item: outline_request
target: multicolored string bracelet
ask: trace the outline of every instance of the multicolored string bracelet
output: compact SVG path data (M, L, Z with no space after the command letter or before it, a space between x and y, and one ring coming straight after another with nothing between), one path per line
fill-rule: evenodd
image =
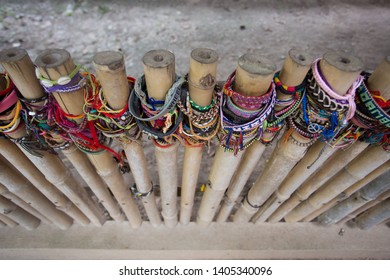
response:
M184 89L184 77L176 77L176 81L168 91L165 101L157 101L152 98L149 98L147 91L145 77L143 74L139 79L136 80L135 85L130 95L128 105L130 113L136 120L137 124L141 130L143 132L154 139L155 143L165 146L171 142L173 137L180 139L179 135L179 127L183 118L183 114L176 106Z
M223 88L223 94L221 94L220 116L221 118L221 127L217 136L220 143L226 150L232 152L236 155L239 151L243 151L255 141L260 139L263 135L263 133L267 126L267 118L271 113L275 104L276 98L275 84L272 82L266 94L257 97L249 96L245 96L233 90L235 71L229 77ZM232 100L236 100L237 104Z
M218 87L214 85L214 91L211 103L207 106L200 106L191 100L188 90L187 79L188 81L188 76L186 76L186 80L182 86L183 90L182 90L180 99L178 101L177 106L184 115L180 130L180 134L186 144L190 146L202 145L206 142L211 140L217 133L220 125L218 112L219 112L220 96Z

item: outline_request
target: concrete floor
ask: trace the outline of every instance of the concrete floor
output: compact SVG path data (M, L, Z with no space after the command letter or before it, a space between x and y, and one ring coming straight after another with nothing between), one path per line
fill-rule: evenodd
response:
M389 228L383 224L368 231L364 231L353 228L344 228L336 225L325 228L313 224L303 223L288 224L284 223L255 225L251 224L215 223L205 229L192 223L187 226L178 226L172 230L162 226L155 228L148 223L144 223L140 229L133 231L127 223L118 224L113 222L108 222L99 229L93 226L83 227L74 224L68 231L62 231L48 225L43 225L31 232L25 230L19 227L12 229L2 229L0 237L0 259L390 259L390 241Z

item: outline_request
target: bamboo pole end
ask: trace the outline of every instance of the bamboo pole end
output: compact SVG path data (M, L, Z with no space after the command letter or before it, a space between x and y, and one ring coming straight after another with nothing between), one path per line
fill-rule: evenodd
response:
M249 96L258 96L263 94L267 92L270 86L274 74L276 70L276 65L270 60L266 57L258 53L246 53L240 57L238 61L238 65L236 69L235 79L233 87L234 90L242 94Z
M293 62L300 66L305 67L305 66L308 67L310 66L313 60L313 56L308 53L308 52L301 49L296 48L292 48L288 53L289 56Z
M335 51L330 51L326 53L325 53L323 57L322 61L327 63L332 66L344 72L360 72L363 68L363 62L358 58L354 56L347 53Z
M49 49L40 53L37 57L35 61L35 63L38 67L43 68L53 68L61 66L71 59L70 53L64 49Z
M198 48L191 51L191 58L198 62L202 64L212 64L217 62L219 57L218 56L217 52L215 50L204 48Z
M258 75L265 76L273 74L276 70L276 66L271 60L264 56L257 53L246 53L239 58L238 62L238 66L240 67L247 72L254 75Z
M0 52L0 63L10 63L19 61L29 55L25 49L17 48L9 48L11 49L6 49Z
M144 54L143 58L142 60L145 66L152 68L164 68L169 66L175 62L175 57L173 53L167 50L159 49L161 50L152 50Z
M97 68L102 68L102 69L107 71L108 70L115 71L123 69L125 66L124 61L124 57L122 53L115 51L103 51L95 54L93 58L93 63L96 69Z

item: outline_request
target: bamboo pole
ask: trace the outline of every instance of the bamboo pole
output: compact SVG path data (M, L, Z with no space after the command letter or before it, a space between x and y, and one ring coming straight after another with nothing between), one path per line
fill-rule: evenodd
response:
M55 155L46 152L42 152L43 156L42 158L32 155L27 151L20 147L19 147L27 157L45 176L48 181L54 185L72 201L88 218L95 226L101 226L105 220L103 213L88 194L84 188L80 187L75 179L60 159Z
M35 74L35 69L30 58L25 50L21 49L11 49L3 52L3 56L6 58L2 64L7 70L14 81L16 86L19 88L23 96L27 99L36 99L42 97L45 93L39 83ZM93 191L108 211L113 219L119 221L123 221L124 217L120 212L119 208L112 198L107 189L107 188L90 165L90 164L87 158L82 156L80 152L73 147L70 147L68 151L64 151L64 155L71 161L80 175ZM64 97L64 95L54 94L58 99ZM78 91L77 96L82 95ZM58 139L59 143L64 140ZM69 67L73 67L70 63ZM42 58L45 59L52 59L50 58Z
M0 183L4 185L11 192L22 199L30 205L56 225L63 230L67 229L72 225L73 221L64 213L56 209L54 205L36 189L34 187L31 183L17 172L11 168L1 158L0 163Z
M337 151L337 156L334 156L329 163L309 179L306 182L307 177L301 175L299 164L294 169L295 173L292 172L287 179L288 183L284 182L282 188L289 188L291 183L291 191L297 190L290 198L291 193L287 198L290 197L286 202L273 213L268 220L270 222L278 222L301 202L306 199L316 190L339 171L343 167L363 151L369 144L362 142L355 142L350 148L345 151ZM388 78L390 71L389 57L387 57L375 70L368 80L368 88L371 90L379 90L385 99L390 99L390 79ZM290 178L294 176L298 178L294 180ZM315 171L316 167L311 169Z
M198 214L197 223L206 226L212 222L220 204L232 178L240 163L245 151L239 152L236 156L232 153L226 152L224 147L221 146L217 148L215 157L209 174L208 181L205 192L202 199ZM236 73L233 89L241 94L248 96L260 96L267 92L271 83L276 67L273 62L263 56L256 54L251 54L247 53L239 58Z
M56 208L64 212L71 217L81 225L88 225L90 221L66 196L45 178L45 177L38 169L23 153L16 145L9 140L0 138L0 152L15 168L19 170L22 175L26 178L43 194L56 206Z
M317 222L321 225L330 225L338 222L350 213L356 210L362 206L366 203L375 199L382 193L390 189L390 172L388 171L375 179L368 183L360 190L355 193L347 199L338 204L335 205L331 208L322 214L317 218Z
M96 155L92 154L86 154L92 163L95 167L98 173L106 183L109 187L122 209L130 223L133 228L139 228L142 223L142 219L137 205L133 198L129 188L126 185L123 177L120 172L114 159L109 153L105 152Z
M212 101L216 78L218 56L216 52L210 49L199 48L193 50L191 53L188 80L189 93L191 100L200 106L206 106L210 105ZM203 144L202 146L185 146L184 151L183 173L182 177L181 194L181 203L180 220L181 224L187 225L190 221L193 207L195 194L202 157Z
M39 83L35 74L35 68L26 50L22 49L14 48L10 48L12 49L7 49L0 52L0 63L4 69L9 74L15 85L25 98L30 99L37 99L45 95L43 89Z
M377 146L368 148L340 171L330 180L326 183L316 192L287 215L285 217L286 222L295 222L299 221L332 199L350 186L363 178L390 159L390 154L385 152L381 146Z
M307 148L298 146L290 141L285 141L283 136L278 142L277 146L272 155L263 173L259 176L254 185L249 191L245 201L239 209L234 217L234 222L248 222L252 217L267 200L271 197L273 193L280 185L297 163L303 158L306 153ZM351 85L357 78L362 68L362 64L360 60L354 57L348 55L335 52L329 52L324 55L320 62L321 71L326 80L333 90L340 94L346 94ZM300 142L306 143L311 141L311 139L303 138L299 139L299 134L293 131L293 137ZM271 200L271 204L279 204L276 194ZM307 169L302 171L302 176L309 172ZM262 212L267 209L264 208L259 210ZM281 196L288 196L286 195L278 195ZM263 217L261 220L265 220Z
M349 214L338 222L336 223L339 225L341 225L349 221L351 221L360 214L373 207L379 203L390 197L390 190L387 190L378 196L377 198L370 201L366 203L362 206L356 210Z
M55 156L46 152L42 152L42 157L40 158L33 156L18 145L23 152L41 171L45 173L46 178L69 197L87 216L94 224L100 226L104 220L104 216L88 195L85 190L79 187L74 179L58 157ZM40 54L37 58L36 63L40 69L41 75L48 79L55 80L70 73L75 67L72 61L71 61L69 53L58 50L49 51L49 50ZM56 61L59 57L68 60L68 65L65 67L58 65ZM27 72L31 72L31 68L24 71ZM62 96L55 94L60 100ZM69 113L74 114L74 110L70 110ZM70 71L66 72L67 66ZM25 74L22 71L20 75Z
M7 226L11 228L13 228L19 225L15 222L15 221L4 215L0 213L0 221L1 221Z
M6 227L6 224L1 221L0 222L0 228L2 228Z
M35 68L30 58L25 50L21 49L8 49L10 50L5 50L0 53L0 60L3 67L7 70L15 84L25 98L29 100L42 98L45 94L37 79ZM66 209L72 212L73 218L78 220L82 224L87 224L89 223L88 219L73 207L61 197L58 193L54 195L57 198L53 198L53 188L51 186L48 193L52 192L51 196L57 203L62 205L63 209ZM9 135L13 138L21 138L27 134L26 130L23 129ZM28 172L30 167L25 171ZM45 182L46 186L47 182Z
M142 222L137 206L131 198L130 191L125 185L124 180L120 173L114 160L106 151L99 154L88 154L88 157L96 169L98 173L107 184L108 178L110 183L108 185L123 210L131 225L135 228L139 227ZM67 76L76 68L70 55L66 50L58 49L54 49L52 50L46 50L37 57L36 64L43 77L56 80L62 76ZM81 89L67 94L63 94L53 93L62 110L73 115L83 115L84 95L84 90Z
M103 94L112 110L121 110L126 106L129 96L129 85L126 75L124 59L123 55L120 52L107 51L96 53L92 61L96 70L97 76L101 84L103 90ZM157 206L151 178L148 171L145 155L141 143L138 139L128 140L126 141L119 141L123 147L129 162L136 186L138 191L148 195L141 197L142 202L150 221L153 226L159 226L161 223L161 218Z
M290 197L292 192L297 188L313 173L328 160L332 157L335 151L333 149L325 147L323 142L318 141L310 147L305 155L293 168L288 174L288 176L282 182L279 187L263 205L259 209L257 213L252 218L252 222L265 222L269 218L268 222L278 222L272 220L272 213L279 210L285 204L281 204ZM302 170L306 171L304 175L301 174Z
M42 222L46 224L52 224L52 222L47 218L40 213L26 202L22 199L13 193L8 190L4 185L0 183L0 195L6 198L24 210L37 218Z
M389 218L390 218L390 199L386 199L376 205L357 217L355 221L356 225L361 229L367 230L385 221Z
M358 181L330 201L319 208L301 220L304 222L309 222L313 220L323 213L331 208L335 205L347 199L354 193L390 169L390 160L377 168L369 174L362 179Z
M72 143L69 148L62 150L63 155L70 161L82 178L88 185L104 207L108 212L113 219L118 222L123 222L125 218L121 211L120 207L110 193L107 186L103 181L101 177L99 176L86 155L82 152Z
M321 163L322 167L311 175L308 180L304 181L302 184L294 184L294 188L288 188L293 185L284 185L280 192L278 200L279 205L283 203L279 208L275 208L273 213L269 218L269 222L273 223L277 222L290 212L295 207L301 202L305 200L338 172L367 148L368 144L363 142L356 142L348 150L338 150L333 153L333 149L329 148L326 150L330 151L330 155L322 157ZM294 192L295 188L298 185L299 188ZM309 160L309 157L305 158ZM299 170L300 168L294 170Z
M307 216L301 221L308 222L312 221L326 211L330 209L334 206L349 198L363 187L368 184L372 181L376 179L390 169L390 162L388 161L382 165L377 168L368 175L351 186L329 202L324 205L323 206Z
M217 217L217 222L222 222L226 221L238 199L245 185L261 157L266 147L261 142L257 142L250 146L244 155L242 161L237 170L229 186L219 213ZM288 54L279 74L280 79L284 85L297 86L304 80L310 66L312 59L308 53L298 49L291 49ZM277 99L285 99L286 95L277 90ZM282 110L285 107L278 106L278 108L274 107L276 111Z
M28 230L32 230L38 227L40 223L40 220L24 210L13 203L7 199L1 196L0 197L0 212L4 215L11 218L13 220Z
M178 180L177 153L179 145L176 141L165 146L159 145L155 145L155 152L159 176L161 196L162 214L166 227L172 228L176 226L178 220L177 197ZM165 50L153 50L146 53L143 57L144 72L149 98L153 98L156 100L164 100L169 89L173 84L175 80L175 58L173 53Z

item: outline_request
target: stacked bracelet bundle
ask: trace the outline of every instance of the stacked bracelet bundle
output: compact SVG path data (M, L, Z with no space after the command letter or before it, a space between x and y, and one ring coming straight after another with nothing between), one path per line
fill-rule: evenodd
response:
M267 123L267 127L265 131L268 136L267 138L263 137L261 138L261 142L266 145L271 143L275 138L286 123L286 119L294 113L296 112L305 96L306 87L306 83L305 79L300 85L294 87L283 85L279 78L279 73L281 72L276 72L274 76L274 81L276 90L290 97L287 99L280 99L276 98L275 107L271 114L269 115ZM280 110L276 110L277 106L284 108Z
M30 111L24 102L20 100L20 93L8 75L0 74L1 83L6 85L4 89L0 91L0 123L1 121L0 131L8 138L12 141L19 144L20 146L33 155L37 156L41 156L40 151L47 150L52 151L50 147L46 143L43 137L41 137L40 130L30 125L32 123ZM27 125L27 129L22 137L15 138L15 136L19 130L24 129Z
M389 152L390 138L389 140L390 130L390 100L385 100L381 95L379 91L374 91L370 92L367 87L366 84L370 74L363 72L364 80L357 90L355 99L357 108L348 130L355 138L360 137L359 140L367 142L371 144L382 144L385 150Z
M87 115L83 114L78 115L74 115L64 112L54 98L51 98L51 106L49 106L48 114L49 118L53 118L58 127L62 129L67 134L61 134L64 140L68 141L71 140L83 152L92 154L101 152L106 150L113 154L119 163L120 167L125 165L122 156L109 147L111 141L95 128L94 122L92 120L88 120ZM39 78L41 83L47 93L55 92L61 94L67 94L75 91L82 90L84 91L84 98L86 99L94 94L95 90L99 85L93 75L87 72L80 73L80 66L76 66L69 76L60 78L56 81L52 81L39 76Z
M1 84L0 91L0 132L7 134L11 133L16 131L21 124L20 114L21 112L21 103L18 98L17 90L9 76L3 73L0 73L0 86Z
M240 151L242 151L252 144L255 140L260 140L267 125L267 118L271 113L275 104L276 98L275 84L272 82L266 94L259 96L245 96L233 90L235 72L233 72L227 80L223 88L223 94L221 94L220 116L221 118L221 128L217 136L221 144L226 150L236 154Z
M171 142L172 137L178 138L179 128L183 118L183 113L177 109L177 104L183 91L185 91L184 85L184 77L176 78L176 81L168 91L165 101L157 101L152 98L149 98L146 86L145 76L143 75L138 79L136 80L135 85L130 95L128 105L131 114L135 119L140 129L150 137L152 137L156 144L165 145Z
M182 87L183 87L182 93L178 101L177 106L184 115L180 132L181 136L184 140L185 144L192 146L201 145L206 141L210 141L217 133L220 127L219 116L220 96L218 87L214 85L214 92L211 104L207 106L200 106L191 100L188 88L188 74Z
M306 79L307 83L306 94L302 100L301 110L288 118L288 122L290 129L295 131L303 137L314 140L304 144L307 146L313 144L317 138L332 145L338 143L338 139L344 135L342 130L355 113L356 107L354 100L356 90L362 80L360 76L349 89L345 96L340 95L332 90L323 76L319 67L320 60L318 58L312 65L311 69L308 73ZM302 144L291 136L290 137L291 141L301 146Z
M85 102L83 110L89 121L94 121L95 126L106 138L115 138L122 142L127 142L137 140L140 138L140 134L133 117L128 109L128 103L122 110L114 110L110 108L106 100L105 101L103 90L100 84L97 83L94 76L90 74L90 78L93 82L93 87L91 91L86 91ZM132 77L127 77L129 87L129 91L133 89L136 80Z

